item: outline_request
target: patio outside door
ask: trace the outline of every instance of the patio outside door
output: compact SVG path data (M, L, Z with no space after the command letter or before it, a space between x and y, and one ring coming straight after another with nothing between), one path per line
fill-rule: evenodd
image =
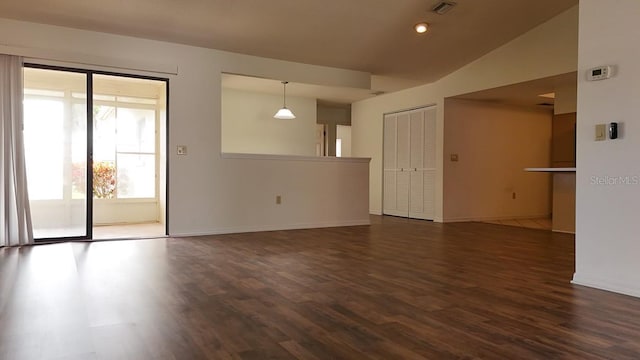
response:
M42 68L26 67L24 71L24 131L28 189L33 223L34 237L38 239L85 239L91 236L90 218L91 198L87 189L91 187L89 163L90 153L89 140L91 136L91 126L86 126L91 119L87 115L91 109L90 98L86 95L91 81L87 73Z

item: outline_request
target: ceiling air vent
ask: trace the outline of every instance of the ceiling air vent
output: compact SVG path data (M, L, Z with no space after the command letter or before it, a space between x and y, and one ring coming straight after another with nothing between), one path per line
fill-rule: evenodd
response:
M442 15L446 13L451 10L455 5L456 7L456 3L451 1L441 1L432 8L432 11L438 14Z

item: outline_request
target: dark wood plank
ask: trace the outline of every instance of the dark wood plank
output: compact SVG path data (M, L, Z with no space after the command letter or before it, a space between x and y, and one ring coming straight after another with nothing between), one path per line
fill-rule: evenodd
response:
M84 243L69 243L0 250L0 359L366 359L539 359L562 358L589 359L640 359L640 299L570 285L574 268L574 236L543 231L479 223L443 224L387 217L372 217L372 226L270 232L186 238Z

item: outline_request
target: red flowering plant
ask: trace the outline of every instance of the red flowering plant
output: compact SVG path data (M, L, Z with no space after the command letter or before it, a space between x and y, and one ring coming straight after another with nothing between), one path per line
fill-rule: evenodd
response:
M116 171L115 164L109 161L93 162L93 197L99 199L110 199L115 197L116 191ZM84 194L85 184L85 163L74 163L72 171L73 183L74 191L81 194Z
M94 198L103 199L110 199L115 197L116 191L116 171L115 164L111 162L102 161L104 162L95 162L93 165L93 190Z

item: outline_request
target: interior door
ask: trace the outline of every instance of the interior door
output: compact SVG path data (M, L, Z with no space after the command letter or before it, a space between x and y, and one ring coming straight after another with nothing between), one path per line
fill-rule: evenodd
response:
M398 213L405 217L409 215L410 195L411 166L410 155L410 118L409 114L404 113L397 116L397 172L397 187L396 191L397 203L397 209Z
M413 112L409 114L410 120L410 142L409 146L410 150L410 182L409 195L410 203L408 216L415 218L422 218L424 211L424 174L423 170L424 166L424 116L424 112L420 111L418 112Z
M384 117L384 144L383 167L384 176L383 205L383 213L389 215L408 217L409 213L410 169L410 154L409 139L410 119L407 114L391 114Z
M35 239L88 239L91 235L90 195L90 153L89 140L91 128L87 126L91 107L87 94L90 79L86 73L43 68L27 67L24 71L24 138L28 188L34 233Z
M383 214L433 220L435 212L435 189L436 145L435 141L436 121L436 107L430 107L394 114L387 114L384 119L383 186Z
M435 194L436 146L435 142L436 120L436 107L430 107L411 114L412 127L411 130L411 165L413 169L411 181L411 186L410 199L411 204L409 217L430 220L434 220L435 210Z
M384 116L383 133L384 138L383 141L383 213L388 215L403 216L397 212L397 168L396 164L397 132L397 116L392 114Z
M396 115L385 115L384 119L383 142L384 142L382 159L383 187L382 196L383 200L382 205L383 206L382 210L383 214L394 215L397 207L396 190Z

